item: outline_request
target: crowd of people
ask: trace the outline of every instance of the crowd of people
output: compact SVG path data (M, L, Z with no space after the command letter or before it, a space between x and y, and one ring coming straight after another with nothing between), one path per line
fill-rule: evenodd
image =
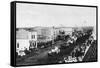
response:
M75 31L71 34L73 35L62 36L64 39L61 38L61 36L58 37L62 39L58 39L58 40L62 40L66 42L66 44L63 43L59 48L58 51L59 49L59 54L57 50L56 49L55 54L54 52L50 52L49 54L51 58L53 55L55 55L53 59L54 60L55 58L56 62L57 63L61 63L62 61L62 63L66 62L64 63L69 62L79 62L83 61L83 59L85 55L89 48L94 42L95 41L93 35L92 37L93 31L94 30L89 30L85 31L84 32L82 31ZM62 58L60 61L59 58ZM49 59L52 60L52 58ZM65 38L66 37L68 38Z

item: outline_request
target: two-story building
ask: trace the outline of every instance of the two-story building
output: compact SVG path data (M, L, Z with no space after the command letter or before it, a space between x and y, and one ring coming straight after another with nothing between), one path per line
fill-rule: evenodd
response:
M22 50L24 51L25 49L29 50L29 48L36 48L37 46L37 32L23 29L22 28L18 28L20 29L17 29L16 34L16 50L18 53L21 49Z

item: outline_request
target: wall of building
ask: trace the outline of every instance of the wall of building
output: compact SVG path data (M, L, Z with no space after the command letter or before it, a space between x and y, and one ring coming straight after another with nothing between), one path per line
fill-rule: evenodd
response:
M20 30L16 31L16 45L17 51L23 50L27 49L28 51L31 43L33 46L32 47L34 48L36 46L37 48L37 32L25 30L26 29L18 29ZM34 45L32 44L35 44L35 46Z
M29 33L30 32L23 29L18 29L20 30L16 31L16 39L28 39L29 37L28 35Z

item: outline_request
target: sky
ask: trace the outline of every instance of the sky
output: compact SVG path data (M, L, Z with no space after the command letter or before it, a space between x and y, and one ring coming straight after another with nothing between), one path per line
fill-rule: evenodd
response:
M66 6L52 5L36 4L21 3L17 3L17 4L16 8L17 6L16 14L17 18L16 16L16 27L18 28L22 27L20 28L25 27L34 27L38 26L49 27L55 26L56 27L63 26L68 27L87 26L95 26L96 24L96 8L90 7L82 7L70 6Z

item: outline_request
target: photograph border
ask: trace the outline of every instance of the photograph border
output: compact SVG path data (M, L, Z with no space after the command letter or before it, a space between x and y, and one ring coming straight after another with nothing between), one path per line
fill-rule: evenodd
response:
M98 60L98 6L90 5L85 5L71 4L66 4L52 3L39 2L35 2L23 1L12 1L10 4L10 12L11 10L10 15L11 13L10 18L10 22L11 20L10 27L10 31L11 29L10 34L10 45L11 43L10 49L11 47L10 52L10 61L11 61L10 65L14 67L28 66L33 66L46 65L53 65L60 64L64 64L66 63L62 63L50 64L43 64L29 65L16 65L16 3L20 3L33 4L38 4L49 5L53 5L64 6L68 6L81 7L85 7L96 8L96 32L97 46L97 60L92 62L97 62ZM87 63L83 61L84 62L71 62L65 64L67 64L81 63ZM91 61L86 61L89 62Z

